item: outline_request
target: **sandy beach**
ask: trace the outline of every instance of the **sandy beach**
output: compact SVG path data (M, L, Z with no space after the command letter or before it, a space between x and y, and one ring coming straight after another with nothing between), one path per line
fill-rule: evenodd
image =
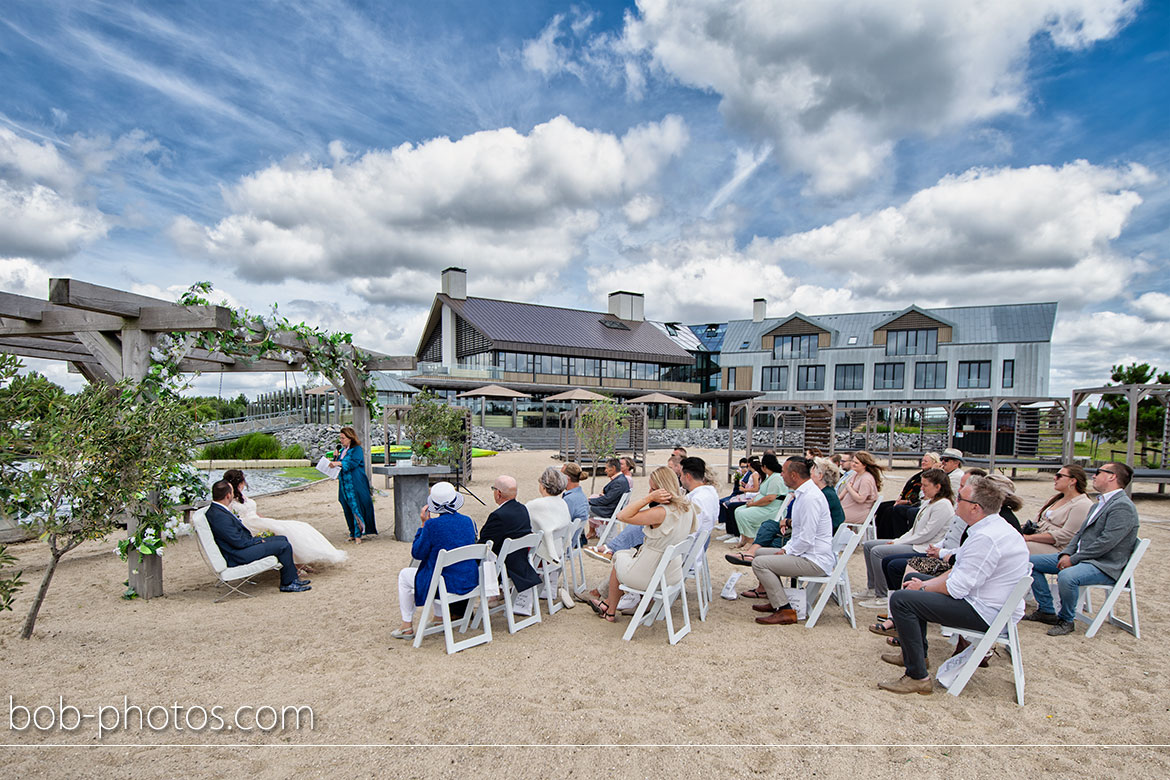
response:
M0 635L10 707L68 704L90 714L103 705L152 707L311 706L311 730L118 729L99 737L92 719L73 731L4 728L0 737L11 776L75 777L248 774L260 778L321 775L447 777L502 773L511 776L711 777L771 774L974 777L995 770L1011 776L1122 771L1131 776L1165 776L1170 766L1164 744L1170 724L1170 663L1165 655L1170 578L1161 564L1167 544L1170 497L1137 486L1143 536L1154 541L1139 571L1142 640L1107 625L1090 641L1079 623L1075 636L1050 638L1038 624L1021 624L1027 685L1025 707L1016 706L1009 661L1002 655L977 673L962 695L898 696L878 690L876 683L899 673L877 658L887 645L863 628L876 613L859 608L857 630L831 604L818 626L761 627L752 622L751 599L722 600L717 593L733 570L745 571L739 591L755 584L750 572L724 562L725 545L713 543L709 553L716 596L705 623L691 600L693 632L671 648L661 622L623 643L628 617L607 625L583 604L512 636L498 617L492 643L448 657L440 637L428 638L418 650L389 636L398 621L396 576L410 558L409 545L392 539L394 501L389 491L375 497L382 538L348 549L349 562L317 570L308 594L280 594L275 573L261 575L249 598L212 603L218 592L191 536L177 541L165 553L165 597L146 602L121 600L126 570L108 542L88 544L63 560L30 641L16 636L48 555L40 542L12 545L27 583L11 612L0 615ZM309 521L340 547L347 534L332 482L258 500L262 515ZM537 496L536 478L552 454L524 451L477 460L471 490L490 504L489 482L500 472L518 477L523 501ZM1026 520L1051 492L1051 477L1032 473L1016 480ZM884 496L894 496L912 469L888 471ZM864 586L864 565L857 554L849 565L855 589ZM464 511L481 524L490 510L469 498ZM591 586L608 572L604 563L586 559ZM696 452L723 473L726 451ZM932 632L933 668L942 660L945 641ZM1058 746L982 749L981 744ZM646 476L638 476L634 492L646 490ZM650 462L665 461L666 451L654 451ZM329 747L386 744L393 748Z

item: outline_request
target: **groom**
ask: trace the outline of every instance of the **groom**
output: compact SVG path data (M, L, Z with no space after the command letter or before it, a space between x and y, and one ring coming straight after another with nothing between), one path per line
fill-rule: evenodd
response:
M226 480L219 480L212 487L212 502L207 509L206 517L216 543L228 564L234 566L249 563L270 555L276 556L281 565L280 573L281 579L280 592L301 592L310 590L309 580L298 579L291 545L284 536L274 536L266 538L254 538L229 508L232 495L232 487Z

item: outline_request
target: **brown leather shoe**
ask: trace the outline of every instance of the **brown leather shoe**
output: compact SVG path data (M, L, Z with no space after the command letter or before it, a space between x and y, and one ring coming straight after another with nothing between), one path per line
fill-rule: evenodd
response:
M784 608L776 611L765 617L756 618L756 622L763 625L785 625L796 624L798 620L795 610L791 608Z
M770 613L776 610L767 602L763 602L765 603L751 605L751 608L756 611Z
M916 680L906 675L904 675L897 680L892 680L884 682L879 682L879 688L895 693L902 694L917 693L923 695L930 695L933 691L933 680L929 676L921 680Z
M885 662L897 666L904 666L903 654L900 652L894 652L890 653L883 653L880 658ZM924 664L929 665L929 660L924 658Z

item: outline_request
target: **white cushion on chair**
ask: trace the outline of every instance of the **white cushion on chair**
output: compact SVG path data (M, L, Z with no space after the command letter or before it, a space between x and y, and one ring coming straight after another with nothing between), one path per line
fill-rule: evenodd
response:
M252 562L229 567L215 540L206 517L206 507L195 512L192 516L192 522L200 545L213 570L221 580L228 581L246 578L274 568L279 569L281 565L275 556L270 555Z

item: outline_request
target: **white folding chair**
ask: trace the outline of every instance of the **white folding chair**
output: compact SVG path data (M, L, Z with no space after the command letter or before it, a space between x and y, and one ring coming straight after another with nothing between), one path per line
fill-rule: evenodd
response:
M693 579L696 584L696 592L699 609L700 620L705 622L706 617L713 594L709 565L706 556L710 530L700 531L693 548L688 554L687 561L691 563L685 570L684 579L688 580Z
M201 555L215 574L219 583L229 589L212 603L219 603L234 593L247 598L253 596L240 590L243 586L251 583L254 576L269 570L280 570L282 566L274 555L267 556L252 562L235 566L228 565L217 544L206 517L206 507L192 513L192 523L195 530Z
M1136 585L1134 577L1137 566L1150 544L1150 540L1138 538L1133 551L1127 564L1113 585L1089 585L1080 587L1075 619L1090 623L1084 637L1091 638L1096 634L1106 619L1114 625L1130 633L1136 638L1140 639ZM1125 593L1129 593L1131 622L1126 622L1116 617L1115 610L1120 597ZM1099 588L1107 591L1105 601L1099 611L1093 614L1092 593L1093 588Z
M572 522L552 531L549 535L548 547L559 552L561 562L552 562L539 558L537 560L537 570L543 581L542 591L547 599L549 616L565 608L559 600L558 587L554 587L554 578L558 585L564 584L566 588L570 584L569 571L573 563L570 557L566 555L566 550L570 547L572 542L571 536L574 526Z
M862 533L853 531L847 524L841 524L833 538L832 548L836 558L836 563L831 573L826 576L803 576L797 578L798 587L805 586L808 597L815 598L815 604L807 613L806 628L812 628L817 623L831 596L835 593L837 599L850 623L852 628L856 629L856 621L850 581L847 566L851 556L861 541ZM862 524L863 530L866 524Z
M948 689L949 694L957 697L995 644L1006 645L1010 655L1016 691L1017 704L1022 706L1025 683L1022 655L1016 621L1011 619L1016 607L1024 598L1033 583L1030 572L1016 584L1002 607L985 632L964 628L942 627L943 634L959 634L975 645L969 657Z
M570 532L567 549L563 560L571 577L571 589L578 594L584 593L587 588L587 582L584 567L581 540L581 534L587 521L584 517L572 521L570 525Z
M539 591L539 584L530 588L533 605L533 614L521 620L517 620L514 611L515 600L519 594L506 568L506 560L514 552L526 550L530 565L535 563L537 545L541 542L543 532L537 531L516 539L505 539L496 562L499 578L502 603L488 609L488 616L502 612L506 615L509 634L513 634L531 625L542 622ZM473 630L478 628L483 614L473 601L469 608L474 610L474 617L470 625Z
M666 571L672 560L685 558L694 546L696 532L680 542L667 548L653 574L646 590L640 590L624 585L620 586L621 590L641 597L629 625L622 638L626 641L631 640L639 624L652 625L656 619L664 618L667 626L668 641L672 646L690 631L691 627L684 575L676 585L667 584ZM681 600L683 626L675 631L671 607L676 598Z
M627 490L620 498L611 516L607 517L596 515L591 515L592 519L606 520L602 529L599 535L598 545L604 544L607 539L617 530L617 526L624 526L624 524L617 520L617 516L628 504L631 499L632 493Z
M479 609L487 614L488 608L483 565L492 546L486 543L469 545L440 551L430 583L413 644L415 648L420 647L424 636L441 632L445 635L446 651L451 654L492 640L490 619L483 621L483 633L458 642L454 642L450 603L479 597ZM466 594L449 594L442 574L445 568L464 561L474 561L478 571L477 585ZM460 633L466 633L473 611L469 604L461 622ZM437 599L440 605L441 623L433 626L429 625L434 612L434 603Z

